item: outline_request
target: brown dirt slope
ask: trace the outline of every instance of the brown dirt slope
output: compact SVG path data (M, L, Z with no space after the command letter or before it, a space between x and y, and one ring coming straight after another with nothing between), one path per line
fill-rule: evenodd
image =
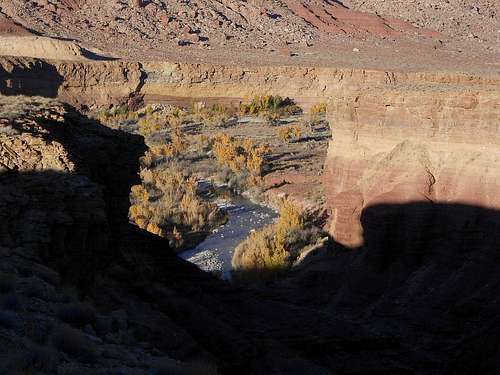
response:
M6 17L0 13L0 35L7 35L12 36L17 35L15 36L24 35L29 35L32 33L19 24Z
M73 39L86 48L98 48L114 56L145 60L182 60L226 63L271 62L289 65L303 62L315 66L329 64L349 66L361 59L381 60L390 62L411 55L413 60L435 60L443 60L442 50L452 53L447 59L464 60L463 55L474 56L480 61L496 58L485 55L498 52L498 18L495 4L480 8L476 15L466 10L469 3L453 9L462 21L450 21L449 5L439 5L438 11L413 11L413 3L401 14L387 5L378 9L374 1L363 5L356 1L342 3L338 1L300 0L270 1L253 0L245 2L230 0L167 1L163 0L143 1L141 6L134 6L132 1L100 2L89 0L26 1L16 0L0 0L0 11L14 21L46 36ZM481 25L478 32L470 30L470 25ZM479 38L461 38L472 33ZM403 60L400 65L403 69L409 63ZM421 53L414 55L416 49Z
M353 9L368 12L373 12L384 16L392 16L406 21L418 27L430 28L455 38L472 40L479 44L487 44L497 51L500 50L500 2L493 0L420 0L414 1L394 0L390 1L378 0L345 0L344 4Z

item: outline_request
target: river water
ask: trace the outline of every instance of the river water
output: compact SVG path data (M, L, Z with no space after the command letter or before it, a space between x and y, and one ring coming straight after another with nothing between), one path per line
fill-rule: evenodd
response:
M195 247L179 254L180 257L193 263L203 270L210 272L216 272L220 274L222 278L229 279L232 268L231 262L235 247L244 240L246 239L252 230L259 229L274 222L278 216L277 212L265 206L258 205L243 197L234 198L231 202L224 200L219 202L219 207L227 213L228 217L227 223L218 228L203 241Z

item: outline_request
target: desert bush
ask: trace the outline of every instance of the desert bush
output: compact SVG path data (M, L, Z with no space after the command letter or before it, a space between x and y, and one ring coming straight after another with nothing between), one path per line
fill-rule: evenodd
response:
M319 103L318 103L312 106L310 112L312 114L317 114L326 113L327 109L327 104L323 102Z
M320 235L308 224L303 216L292 202L288 200L283 200L280 205L280 215L277 223L269 225L260 230L252 232L248 238L236 247L232 262L233 268L238 271L280 271L288 268L298 256L302 248L317 241Z
M59 308L57 312L57 315L60 320L71 325L72 327L82 328L86 325L95 321L96 315L95 309L89 304L79 302L81 303L73 303L64 305Z
M108 109L99 110L95 116L97 120L106 125L117 125L122 122L131 121L137 121L139 117L137 112L133 111L126 105L122 105Z
M61 325L54 330L51 340L53 346L57 349L72 357L76 358L84 362L93 362L96 358L97 353L95 347L91 341L80 331L67 325Z
M231 123L231 122L235 117L237 111L233 107L217 104L207 107L200 103L195 103L191 108L192 118L196 121L200 122L204 125L211 127L224 127Z
M212 141L212 150L218 163L222 168L226 167L234 173L239 176L247 174L246 182L250 185L255 185L260 183L265 164L265 159L270 150L267 145L255 145L251 139L238 139L231 137L225 133L221 133L214 137Z
M246 115L260 115L268 113L276 113L282 116L287 115L297 114L303 111L295 103L292 99L288 98L282 98L281 96L265 95L263 96L255 96L249 104L240 104L239 110L241 114Z
M139 133L144 136L149 136L161 130L162 128L161 124L154 118L149 116L145 116L145 117L140 118L137 123Z
M314 131L315 127L321 124L325 119L325 115L327 110L327 106L326 103L318 103L312 107L309 113L305 119L304 120L304 125L305 125L312 131Z
M216 204L204 200L197 195L198 182L196 178L184 174L182 168L176 163L171 161L158 168L143 168L140 173L144 184L131 187L131 206L129 212L129 218L140 227L158 235L169 239L172 246L177 249L184 244L183 232L193 232L206 231L223 221L224 217L218 208Z
M301 128L300 126L296 125L292 126L282 127L278 129L277 134L283 141L288 143L289 142L293 140L297 140L300 139L302 133Z

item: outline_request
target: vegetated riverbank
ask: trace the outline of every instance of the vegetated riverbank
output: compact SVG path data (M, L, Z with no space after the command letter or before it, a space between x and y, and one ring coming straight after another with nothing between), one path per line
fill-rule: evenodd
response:
M219 272L227 277L231 267L234 248L252 232L272 223L277 215L272 209L258 204L264 202L277 206L290 193L279 190L293 186L293 178L288 178L290 173L306 177L308 173L318 178L326 149L328 127L323 120L327 105L318 102L306 116L292 99L262 95L237 108L218 105L208 107L201 103L193 103L187 108L152 104L142 108L138 103L129 102L127 106L116 107L97 113L96 117L108 126L144 136L149 151L140 159L142 184L132 187L130 220L143 229L169 239L170 246L185 258L193 261L205 270ZM300 198L315 200L315 204L320 205L323 201L315 179L311 179L306 191L313 196Z
M237 196L229 200L224 200L219 202L219 206L227 215L228 219L226 223L217 228L198 245L179 254L180 257L195 264L203 270L216 273L225 279L230 279L232 268L232 261L235 248L248 237L250 233L274 222L279 215L274 209L253 202L247 198L241 196Z

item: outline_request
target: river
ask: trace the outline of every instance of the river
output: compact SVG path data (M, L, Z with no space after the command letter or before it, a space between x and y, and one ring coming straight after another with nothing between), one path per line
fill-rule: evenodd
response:
M231 262L235 247L244 240L246 239L252 230L256 230L274 222L278 216L277 212L267 207L256 204L243 197L238 197L230 201L225 200L219 202L219 207L227 213L228 217L227 223L216 229L202 242L195 247L179 254L180 257L195 264L201 269L210 272L215 272L220 274L222 278L229 279L231 274L232 267Z

